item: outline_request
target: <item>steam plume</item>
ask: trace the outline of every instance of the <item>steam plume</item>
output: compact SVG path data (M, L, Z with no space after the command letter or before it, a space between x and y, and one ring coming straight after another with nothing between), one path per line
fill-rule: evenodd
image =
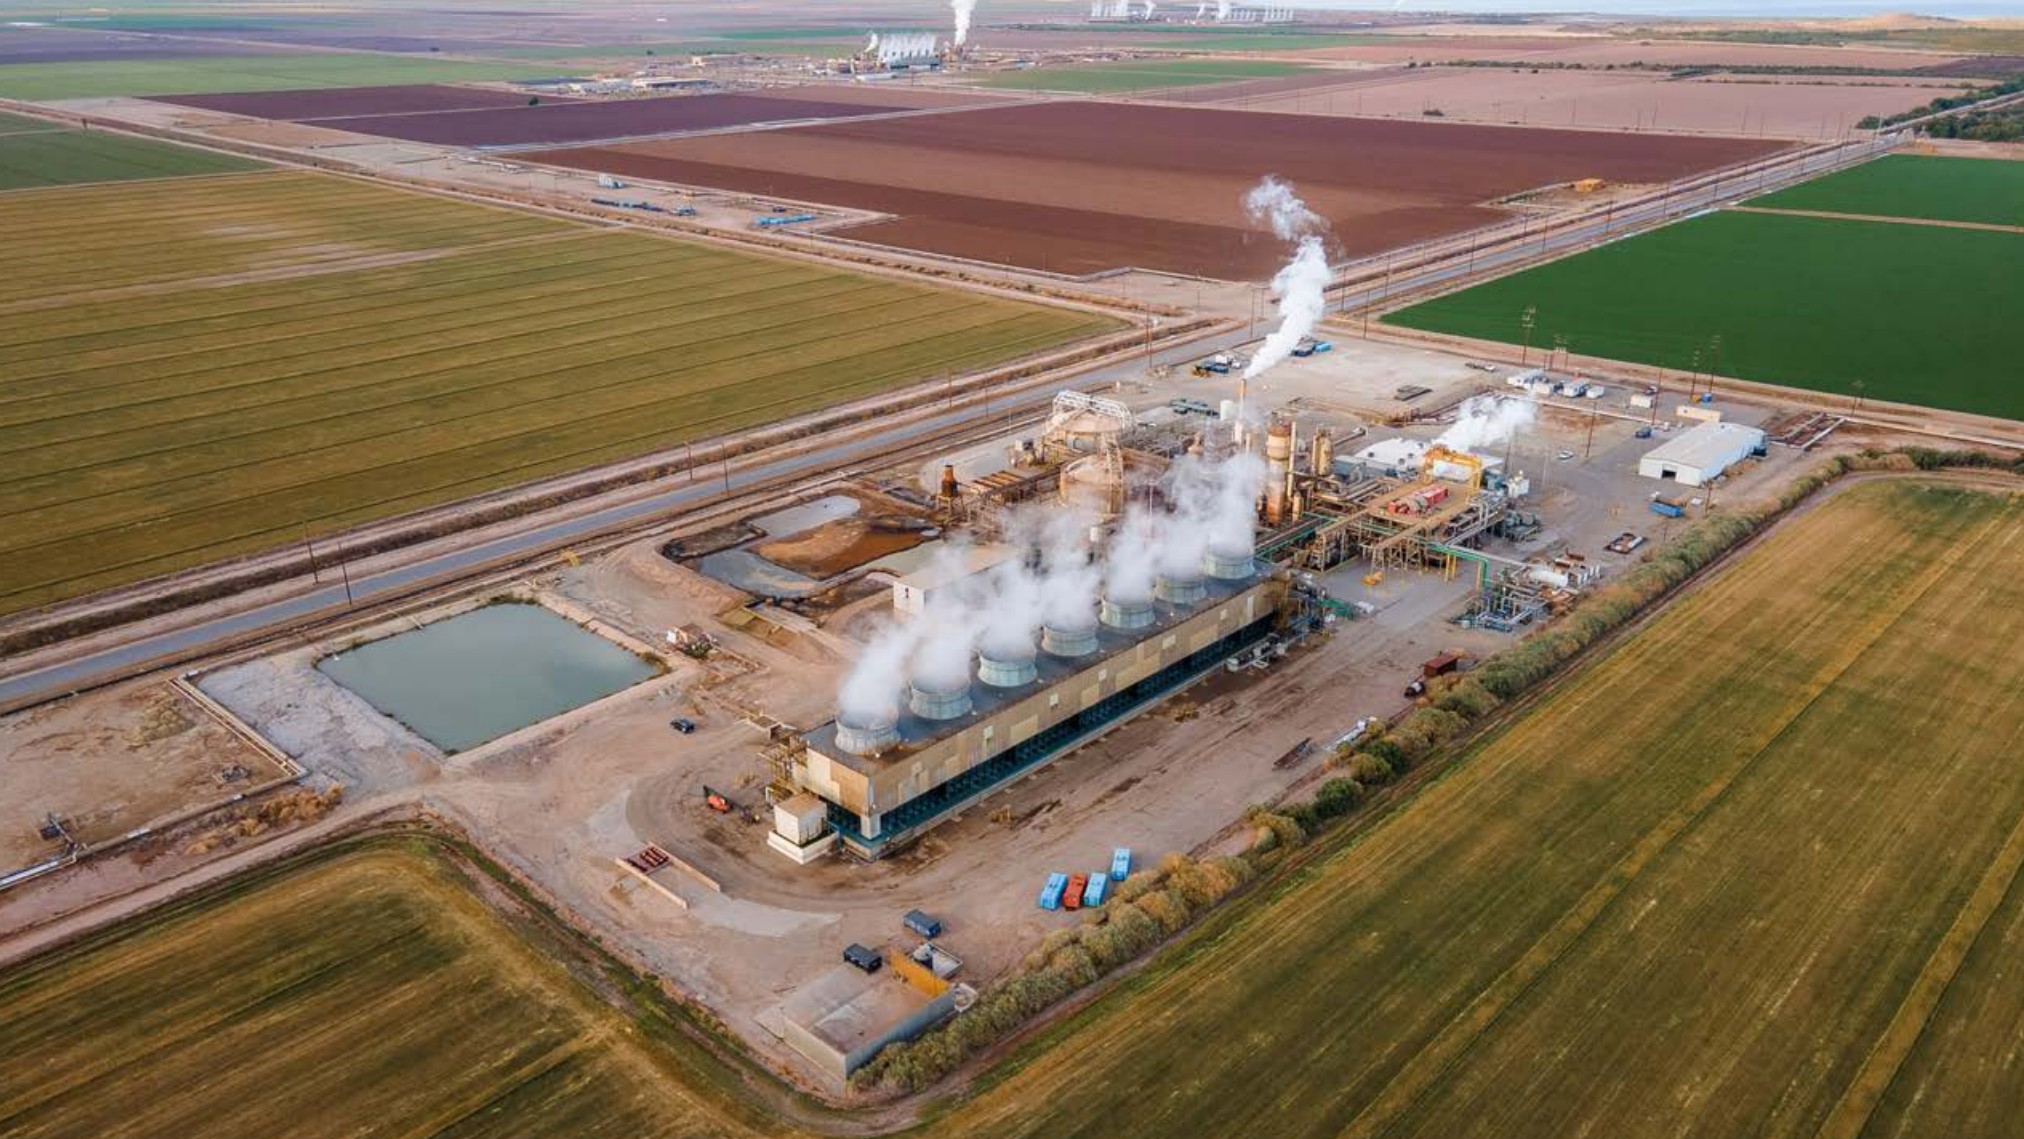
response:
M1246 212L1255 220L1266 223L1280 239L1296 242L1293 258L1273 277L1271 287L1278 300L1280 325L1267 336L1245 369L1244 378L1254 379L1286 359L1303 338L1311 333L1326 313L1325 296L1331 273L1324 242L1326 221L1307 207L1289 184L1269 174L1245 196Z
M977 0L950 0L950 6L954 14L954 45L959 48L966 43L975 9Z
M1531 401L1479 395L1466 400L1459 408L1457 421L1436 439L1436 443L1456 450L1469 451L1501 444L1535 422L1537 409Z
M1217 0L1216 7L1216 18L1219 22L1227 20L1231 14L1232 8L1231 0Z
M1034 506L1011 514L1004 525L1005 539L1022 553L933 596L927 610L910 622L890 624L874 636L841 684L837 696L839 714L855 723L879 722L894 715L909 680L940 691L967 684L973 652L1012 657L1030 652L1041 624L1065 630L1091 627L1100 595L1126 604L1152 600L1154 575L1200 578L1208 550L1248 550L1252 541L1252 514L1265 477L1265 463L1255 455L1241 453L1220 461L1187 456L1176 461L1159 484L1159 506L1134 503L1107 539L1102 560L1091 560L1090 517L1053 504ZM967 562L968 549L952 544L939 553L932 567L945 573Z

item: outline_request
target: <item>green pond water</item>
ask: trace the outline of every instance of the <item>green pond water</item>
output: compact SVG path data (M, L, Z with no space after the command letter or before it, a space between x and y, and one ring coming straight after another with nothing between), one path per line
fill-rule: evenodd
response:
M321 659L316 668L449 754L465 750L619 691L654 675L657 671L638 656L537 604L513 603L483 607Z

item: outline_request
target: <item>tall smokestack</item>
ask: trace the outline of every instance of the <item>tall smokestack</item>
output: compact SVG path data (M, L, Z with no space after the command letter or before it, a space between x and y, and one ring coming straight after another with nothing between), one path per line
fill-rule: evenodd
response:
M1267 466L1265 520L1268 525L1279 526L1287 520L1287 489L1294 446L1294 424L1288 419L1276 415L1268 425L1266 445Z

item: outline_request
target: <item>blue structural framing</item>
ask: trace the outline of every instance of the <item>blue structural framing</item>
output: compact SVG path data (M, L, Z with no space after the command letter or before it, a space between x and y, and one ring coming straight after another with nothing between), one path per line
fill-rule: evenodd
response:
M858 815L837 804L828 804L828 822L848 844L875 855L944 815L960 809L1017 776L1080 745L1089 738L1177 690L1217 664L1268 636L1277 618L1269 614L1193 654L1002 751L960 775L881 815L881 836L867 840L861 833Z

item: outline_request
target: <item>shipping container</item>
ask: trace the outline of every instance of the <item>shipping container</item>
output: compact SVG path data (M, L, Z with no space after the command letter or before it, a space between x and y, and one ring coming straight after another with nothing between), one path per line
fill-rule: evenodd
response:
M1668 517L1677 518L1683 517L1685 512L1681 505L1664 499L1654 498L1650 504L1650 509L1653 513Z
M939 936L943 929L942 922L917 909L908 911L903 917L903 923L906 928L924 938L933 938Z
M1048 877L1039 897L1039 906L1044 909L1055 910L1060 908L1064 892L1068 883L1068 876L1060 873L1052 873Z
M1078 873L1069 878L1060 902L1064 908L1071 910L1079 909L1083 902L1083 898L1088 884L1086 875Z
M1115 848L1110 868L1110 878L1115 881L1123 882L1130 873L1132 862L1132 853L1130 848Z
M1110 879L1100 871L1089 877L1082 896L1082 905L1086 907L1100 906L1105 901Z
M1430 678L1440 676L1458 669L1462 660L1461 654L1450 652L1441 654L1429 660L1423 664L1423 676Z

